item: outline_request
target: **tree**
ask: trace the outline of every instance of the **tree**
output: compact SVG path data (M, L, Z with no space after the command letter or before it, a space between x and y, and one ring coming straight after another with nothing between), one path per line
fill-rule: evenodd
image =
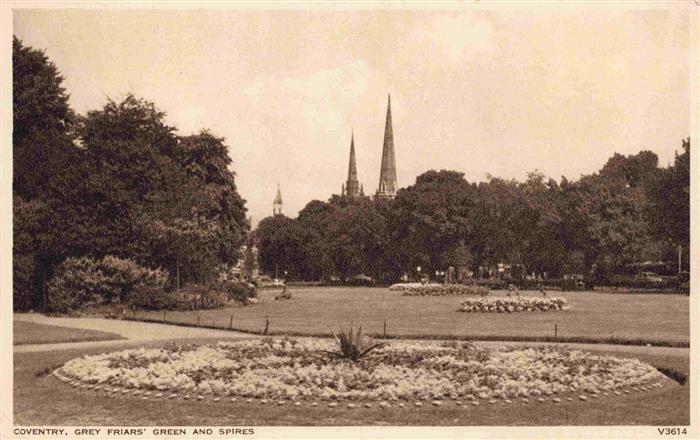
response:
M304 265L304 279L317 280L327 279L332 275L337 274L334 263L329 239L334 222L337 218L336 212L341 208L336 204L313 200L306 205L298 214L297 221L302 232L302 241L304 249L304 255L308 257Z
M55 173L60 172L66 163L64 155L73 148L71 132L74 115L68 103L69 97L62 86L63 78L56 67L46 56L44 52L23 45L19 39L13 36L13 52L12 57L13 83L13 189L15 194L26 199L30 199L42 196L51 184Z
M268 273L273 273L277 276L286 271L290 278L300 278L300 274L305 273L306 256L304 251L303 238L303 232L296 221L281 215L261 219L255 233L255 239L258 244L260 264L262 270Z
M578 185L578 202L581 207L581 214L585 217L586 231L591 244L587 249L589 253L586 261L596 263L598 267L607 270L615 270L623 265L634 261L640 255L645 243L650 237L650 231L645 214L646 197L643 188L629 186L625 178L603 175L583 176Z
M102 109L90 112L80 119L79 133L92 167L89 186L83 199L88 200L102 227L97 236L101 240L91 246L97 257L108 254L134 257L144 265L167 267L175 276L176 285L183 281L204 281L212 278L216 265L234 264L249 227L246 221L244 200L238 195L227 147L222 139L204 131L196 135L178 137L164 121L165 115L152 103L129 95L122 102L109 101Z
M424 267L431 271L443 268L443 255L463 243L472 242L474 232L473 224L470 220L470 214L475 205L475 187L464 180L462 172L442 171L429 171L417 177L415 184L399 191L392 205L393 209L389 223L389 228L392 232L391 240L403 268Z
M68 97L61 85L62 78L43 52L24 47L18 39L13 40L14 184L15 292L17 308L46 306L47 282L56 266L69 257L87 256L101 258L107 255L133 259L150 267L164 266L177 275L176 282L209 280L218 264L233 264L249 227L245 218L245 203L238 193L225 142L205 131L197 135L178 137L174 128L164 123L165 115L152 103L129 95L120 102L109 100L101 109L90 111L85 116L75 116L68 105Z
M199 189L197 200L198 206L197 213L218 224L217 233L218 255L221 261L228 264L234 264L238 256L238 251L249 231L250 226L245 217L246 211L245 202L238 193L235 181L235 174L230 168L232 162L228 154L228 149L223 138L216 137L207 131L203 131L197 135L187 136L179 139L178 161L185 170L189 178L193 180L192 186Z
M682 153L676 153L673 165L666 168L660 169L658 178L649 196L650 202L650 218L651 228L655 237L668 245L666 258L675 261L676 246L682 246L685 257L682 262L684 267L689 267L690 233L690 138L682 140Z
M77 235L82 236L85 231L75 234L82 224L81 218L72 216L80 213L63 203L61 196L72 194L82 174L84 163L82 153L73 143L74 137L72 131L74 115L68 104L68 96L61 84L63 80L55 65L45 56L44 52L23 46L20 40L13 38L13 232L14 243L13 252L14 294L17 308L39 308L46 305L47 283L54 267L69 253L75 251L75 243L70 240Z
M331 227L328 235L330 254L336 271L343 280L359 274L371 274L376 280L383 277L382 267L384 250L387 245L386 236L386 220L379 212L372 201L360 199L334 212L335 220L331 222Z

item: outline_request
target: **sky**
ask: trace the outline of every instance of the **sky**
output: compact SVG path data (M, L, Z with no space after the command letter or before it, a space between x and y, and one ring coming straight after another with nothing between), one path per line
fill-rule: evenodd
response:
M64 76L72 107L80 113L102 107L109 98L118 100L130 93L154 102L183 136L206 129L226 139L237 184L254 223L272 213L272 203L279 183L284 201L283 213L293 218L311 199L325 200L339 191L347 176L351 131L355 136L358 176L367 194L373 194L378 186L387 98L390 92L399 188L414 184L416 176L430 169L460 170L470 182L484 181L487 175L522 180L535 169L554 179L575 179L598 170L613 153L634 154L646 149L656 152L662 166L668 165L690 131L689 53L691 20L688 10L565 10L550 8L510 10L443 10L94 10L14 10L14 34L28 46L43 49Z

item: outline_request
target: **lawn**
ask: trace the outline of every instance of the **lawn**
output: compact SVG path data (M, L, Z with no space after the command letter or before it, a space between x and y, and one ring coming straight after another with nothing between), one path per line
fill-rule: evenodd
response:
M292 300L273 300L279 290L265 290L258 292L262 302L253 306L186 312L137 312L133 316L139 319L165 320L169 322L227 328L256 332L263 332L269 319L268 334L317 335L328 335L340 325L361 324L366 331L383 336L385 320L388 337L477 338L539 340L553 337L557 325L557 335L560 340L595 342L628 342L681 345L689 344L689 296L673 294L618 294L595 292L548 292L550 296L564 296L573 310L552 312L525 312L509 314L457 312L460 296L403 296L401 292L380 288L347 288L314 287L288 289L292 294ZM501 292L491 292L495 296L506 295ZM541 295L529 291L523 295Z
M41 324L18 320L13 320L13 345L36 344L44 344L74 342L91 341L118 340L124 338L119 335L114 333L49 325Z
M360 425L383 426L417 425L468 426L490 425L494 426L545 425L641 425L676 426L689 424L689 386L670 382L662 388L646 392L578 402L513 404L499 403L493 405L483 402L478 406L461 407L449 402L438 408L432 406L380 409L375 405L372 409L319 406L262 405L258 402L248 403L240 399L236 402L193 401L154 399L144 400L136 396L122 395L111 397L95 391L71 388L48 373L68 360L85 355L119 350L127 346L115 346L108 350L95 348L37 353L16 353L14 357L14 424L19 425L46 425L77 426L96 425L149 426L243 426L286 425L341 426ZM675 356L633 355L639 359L687 375L689 368L688 356ZM143 345L156 347L165 343L161 341ZM187 342L213 342L205 340Z

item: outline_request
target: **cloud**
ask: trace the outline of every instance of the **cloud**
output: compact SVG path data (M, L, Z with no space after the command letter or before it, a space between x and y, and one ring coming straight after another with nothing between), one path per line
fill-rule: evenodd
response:
M204 121L206 120L205 115L205 111L202 107L193 105L188 105L176 111L172 117L174 126L177 127L178 131L183 134L188 134L198 132L205 127Z
M449 15L442 15L434 17L428 20L416 31L415 36L419 41L432 43L453 62L463 61L470 54L483 51L490 51L492 47L493 26L489 21L476 19L472 13L464 13L457 16Z
M250 98L253 106L278 106L281 110L286 109L293 112L295 118L301 117L301 121L308 127L319 128L325 127L330 130L342 128L345 119L343 112L352 106L367 90L371 76L370 68L364 60L358 59L353 62L337 68L320 70L308 76L290 76L272 75L258 79L243 90L244 94Z

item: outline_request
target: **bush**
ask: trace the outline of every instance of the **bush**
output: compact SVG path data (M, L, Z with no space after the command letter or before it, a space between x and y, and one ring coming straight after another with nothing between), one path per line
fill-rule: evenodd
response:
M664 279L661 281L655 281L631 276L619 275L610 276L606 281L599 284L608 287L626 288L635 289L649 289L653 290L678 289L679 285L678 278L676 277L668 279Z
M177 310L193 310L219 308L228 305L229 301L227 294L218 290L213 289L209 286L198 284L186 284L181 288L174 292Z
M58 266L53 277L49 283L49 311L63 313L89 306L115 302L126 303L135 289L142 287L150 288L141 292L142 296L148 292L152 293L163 289L167 281L168 276L166 272L160 269L151 269L140 266L131 260L108 256L101 260L96 260L85 256L78 258L68 258ZM146 303L145 299L140 297L134 303Z
M120 302L125 303L136 286L147 286L157 289L163 289L168 280L168 273L161 269L152 269L140 266L132 260L128 259L123 259L108 255L101 260L99 267L106 276L108 288L107 292L118 294ZM113 297L105 298L109 302L114 301Z
M229 280L221 280L214 285L214 289L226 295L227 299L244 303L248 301L248 299L257 297L257 295L255 287L245 282Z
M229 305L230 301L226 294L207 286L199 284L187 284L175 291L170 292L158 287L143 284L137 286L127 300L129 307L134 309L153 310L173 310L184 311L219 308Z
M172 292L166 292L164 289L147 285L138 285L127 299L127 305L132 309L155 310L173 310L178 309L178 302L174 293Z
M115 292L110 292L107 278L94 260L88 257L72 258L67 259L58 266L53 277L48 284L48 290L49 300L48 309L53 312L66 313L72 310L76 310L86 305L97 304L101 303L104 296L111 297Z
M570 281L557 278L548 278L543 280L529 279L521 279L514 283L521 289L524 290L539 290L541 286L546 289L558 289L562 288L562 281ZM575 281L574 284L575 287Z
M492 290L507 290L510 283L504 280L498 279L488 279L484 280L478 280L473 283L476 285L486 287Z

